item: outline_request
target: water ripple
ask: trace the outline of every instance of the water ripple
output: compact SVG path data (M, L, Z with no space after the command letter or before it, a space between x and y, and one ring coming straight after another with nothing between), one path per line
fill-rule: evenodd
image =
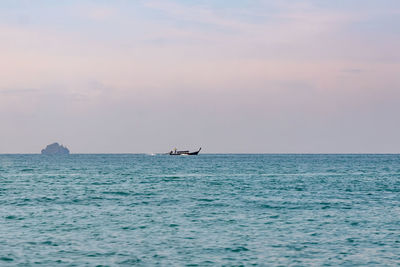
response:
M0 266L29 266L37 264L48 266L150 266L154 265L171 266L309 266L397 266L400 260L400 155L205 155L195 157L180 157L137 155L71 155L67 157L43 157L39 155L0 155Z

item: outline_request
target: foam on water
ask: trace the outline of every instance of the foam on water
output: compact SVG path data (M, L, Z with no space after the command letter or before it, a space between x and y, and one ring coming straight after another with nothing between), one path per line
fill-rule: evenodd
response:
M57 157L34 155L0 155L0 266L41 264L51 266L90 265L192 265L265 265L269 266L284 265L324 265L328 266L349 265L400 265L400 155L207 155L203 154L196 157L180 157L140 155L73 155Z

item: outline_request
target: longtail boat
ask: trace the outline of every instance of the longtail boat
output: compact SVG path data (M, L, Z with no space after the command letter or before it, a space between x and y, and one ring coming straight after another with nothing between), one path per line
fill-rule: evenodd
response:
M201 149L201 148L200 146L199 150L193 152L187 151L189 150L182 151L178 151L176 148L168 153L166 154L173 155L198 155Z

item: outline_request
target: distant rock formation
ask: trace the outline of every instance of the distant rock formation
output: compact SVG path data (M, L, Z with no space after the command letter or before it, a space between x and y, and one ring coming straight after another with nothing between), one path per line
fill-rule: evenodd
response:
M66 155L70 153L68 149L62 145L59 145L57 142L55 143L49 145L48 144L46 148L41 150L41 154L46 155Z

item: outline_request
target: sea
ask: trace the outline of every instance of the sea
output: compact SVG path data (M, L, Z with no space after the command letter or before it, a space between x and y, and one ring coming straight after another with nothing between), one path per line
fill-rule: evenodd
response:
M65 156L30 155L0 155L0 266L400 266L400 155L351 154L201 154L197 156L182 156L131 154L73 154Z

